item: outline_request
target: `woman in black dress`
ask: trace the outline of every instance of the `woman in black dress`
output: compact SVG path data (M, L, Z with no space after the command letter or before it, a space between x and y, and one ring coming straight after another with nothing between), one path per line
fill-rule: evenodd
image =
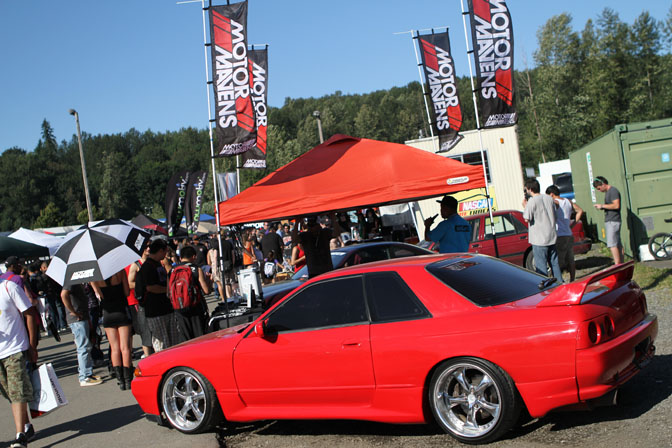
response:
M124 269L104 281L91 282L96 294L101 301L101 307L103 311L103 325L110 347L111 352L112 368L116 375L118 384L121 390L129 389L133 375L132 359L131 336L132 321L128 309L127 297L129 293L128 281Z

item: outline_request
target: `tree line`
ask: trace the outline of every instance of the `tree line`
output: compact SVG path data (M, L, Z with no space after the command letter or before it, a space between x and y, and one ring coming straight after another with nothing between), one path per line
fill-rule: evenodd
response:
M672 117L672 7L662 22L643 11L631 25L623 22L615 11L607 8L594 20L588 20L582 30L575 31L570 14L555 15L538 30L538 48L534 54L534 68L519 67L515 74L520 149L523 166L536 166L539 162L563 159L571 152L619 124ZM182 169L211 171L208 129L183 128L178 131L159 133L134 130L112 135L82 135L93 212L96 219L115 217L130 219L139 213L163 218L166 185L171 175ZM286 99L282 107L269 109L267 169L263 170L241 170L241 188L245 188L318 144L319 140L313 111L320 111L325 138L338 133L399 143L429 134L421 86L417 81L407 85L360 95L345 95L339 91L320 98ZM6 149L0 156L0 187L5 193L0 209L0 231L57 226L87 222L87 215L76 135L58 143L46 118L42 123L40 140L32 151L15 147ZM463 111L463 130L475 129L470 78L458 78L458 89ZM219 172L235 170L235 158L218 158L215 163ZM215 209L210 177L203 210L210 213Z

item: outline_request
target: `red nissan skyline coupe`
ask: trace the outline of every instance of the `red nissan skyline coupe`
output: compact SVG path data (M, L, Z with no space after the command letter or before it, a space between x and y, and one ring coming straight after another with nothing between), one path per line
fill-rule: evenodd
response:
M327 273L305 282L250 324L222 330L153 355L139 362L131 390L144 412L185 433L201 432L225 419L234 422L276 419L355 419L394 423L426 423L434 420L450 435L465 443L487 443L500 437L516 423L520 412L526 409L532 417L540 417L555 409L588 407L614 398L617 391L653 358L658 318L648 312L645 296L632 278L633 262L612 267L569 284L553 285L554 280L486 255L454 254L422 256L364 264Z

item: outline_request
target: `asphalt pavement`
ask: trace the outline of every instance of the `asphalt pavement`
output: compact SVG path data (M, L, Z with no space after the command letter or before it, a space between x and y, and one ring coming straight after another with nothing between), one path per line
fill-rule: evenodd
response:
M56 342L52 336L41 338L38 348L38 364L52 363L69 404L33 421L36 432L36 438L28 447L57 447L80 448L100 447L111 448L126 448L159 446L163 448L182 448L189 446L208 448L221 446L217 439L217 433L211 433L188 436L148 421L130 391L121 391L117 385L116 380L109 376L107 367L95 368L93 373L104 378L104 383L97 386L81 387L78 382L76 353L72 335L69 330L61 335L61 342ZM9 402L0 397L0 447L9 446L15 437L14 426ZM135 356L141 355L139 336L134 336ZM101 349L107 354L108 343L103 342ZM214 299L210 296L208 304L213 305Z

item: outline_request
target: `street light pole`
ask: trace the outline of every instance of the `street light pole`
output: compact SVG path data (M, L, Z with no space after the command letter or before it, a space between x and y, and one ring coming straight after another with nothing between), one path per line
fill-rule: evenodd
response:
M69 113L75 117L76 122L79 151L80 156L83 179L86 202L88 215L88 220L93 222L93 218L88 185L85 161L83 151L79 118L77 111L73 109L69 109Z
M313 115L317 120L319 137L321 145L324 142L322 127L321 118L320 112L316 110L316 111L313 112Z

